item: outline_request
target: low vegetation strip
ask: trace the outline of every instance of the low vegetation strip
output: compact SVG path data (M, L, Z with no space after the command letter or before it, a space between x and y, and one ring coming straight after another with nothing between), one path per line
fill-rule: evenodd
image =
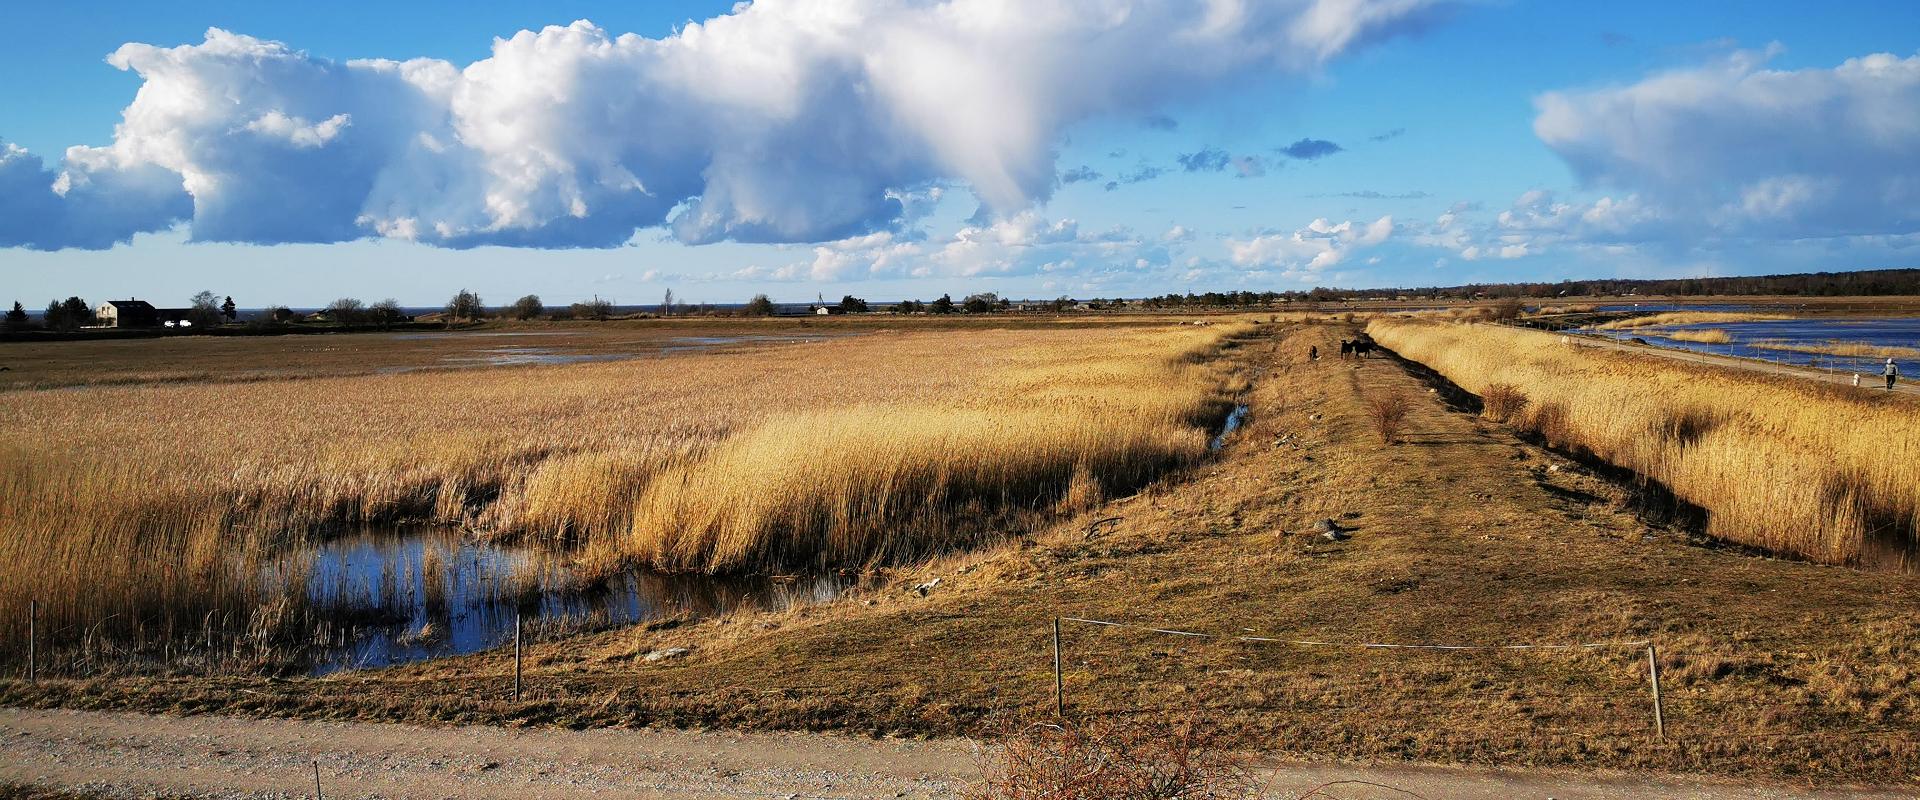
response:
M1661 333L1667 338L1679 341L1708 344L1727 344L1732 342L1733 338L1727 331L1720 329L1701 329L1699 330L1679 330Z
M354 526L414 520L551 545L604 570L639 563L673 570L744 571L904 560L961 546L1031 515L1079 508L1205 454L1209 426L1224 416L1243 381L1208 356L1237 326L980 331L968 335L895 333L753 352L597 364L204 385L167 385L11 393L0 411L0 425L37 434L0 452L0 638L23 640L27 603L40 601L42 630L81 636L120 633L149 642L240 628L268 641L276 629L306 626L300 592L262 604L263 586L305 583L303 567L276 556L286 544Z
M1794 342L1779 340L1750 341L1749 346L1761 349L1861 358L1883 358L1906 359L1920 358L1920 348L1911 347L1875 345L1870 343L1829 340L1825 342Z
M1524 393L1528 401L1510 420L1560 446L1581 450L1663 484L1677 496L1708 511L1708 532L1719 538L1836 564L1897 563L1911 559L1920 525L1920 419L1910 398L1863 394L1797 380L1681 364L1631 354L1570 347L1551 334L1500 327L1379 318L1368 329L1382 344L1433 369L1475 394L1503 385Z
M1745 312L1666 312L1606 322L1594 327L1606 330L1616 330L1696 324L1719 324L1762 321L1773 321L1791 319L1789 315Z

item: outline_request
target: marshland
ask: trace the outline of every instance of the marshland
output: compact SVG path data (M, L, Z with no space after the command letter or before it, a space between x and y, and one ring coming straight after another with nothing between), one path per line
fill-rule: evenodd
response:
M1367 320L1261 316L1258 323L1127 317L1009 326L853 321L827 340L619 361L177 385L166 383L7 392L7 414L58 429L71 418L142 431L157 454L245 421L256 425L192 456L208 479L106 467L101 447L64 437L67 483L14 483L94 503L93 517L144 521L116 538L43 537L38 569L8 575L81 600L45 610L85 619L92 637L52 642L39 684L0 680L4 703L410 722L823 729L914 735L970 735L1054 713L1048 620L1063 616L1325 643L1609 644L1596 650L1405 651L1188 640L1135 629L1067 628L1062 678L1069 713L1090 718L1196 708L1242 746L1305 756L1551 764L1897 780L1916 762L1912 634L1920 597L1896 540L1870 525L1911 511L1899 403L1910 400L1689 365L1562 343L1560 336L1494 325L1380 317L1369 330L1394 353L1339 359L1337 342L1367 333ZM1645 641L1658 645L1668 739L1649 745ZM529 620L524 699L509 694L518 663L502 636L517 613ZM124 475L114 491L84 494L79 475ZM111 629L118 609L144 611L143 627ZM413 496L371 493L375 481L420 487ZM138 490L148 517L107 502ZM649 526L664 515L683 521L666 536ZM171 632L151 614L179 607ZM61 577L76 562L99 574ZM1227 418L1237 429L1209 450Z
M723 345L545 365L512 362L479 371L445 364L450 352L499 346L486 334L333 336L310 374L255 352L228 371L183 377L175 363L219 364L201 355L153 360L146 373L93 365L119 381L89 386L75 367L26 378L66 388L17 388L0 395L0 427L35 432L0 449L0 563L0 637L22 640L30 602L57 659L86 671L187 651L229 669L278 669L338 653L354 621L411 641L433 639L432 621L339 583L346 571L324 555L328 542L391 525L434 528L523 553L504 568L450 568L436 547L359 580L423 608L455 599L482 610L553 595L557 581L599 592L636 574L754 576L865 572L967 548L1102 502L1202 459L1250 377L1217 355L1247 325L1189 326L1160 322L1153 325L998 327L952 330L760 330L643 332L535 331L548 348L599 354L635 346L621 339ZM133 342L156 350L235 347L225 340ZM761 608L780 593L764 587L740 594ZM54 345L112 361L123 342L95 354L76 344ZM315 347L311 342L277 339L250 348Z

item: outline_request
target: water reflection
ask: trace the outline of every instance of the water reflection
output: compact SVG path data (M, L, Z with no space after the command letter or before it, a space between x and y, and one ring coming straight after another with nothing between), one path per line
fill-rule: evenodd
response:
M1208 447L1209 451L1219 451L1224 447L1229 436L1238 430L1243 424L1250 411L1250 406L1243 404L1239 404L1234 407L1225 419L1220 430L1209 440Z
M856 584L855 578L832 575L810 576L793 580L628 573L590 584L583 583L560 559L536 551L472 541L451 532L430 530L368 531L285 556L267 567L269 586L281 593L298 583L315 615L328 623L318 634L310 671L318 675L342 669L384 666L485 650L511 642L516 612L534 635L617 627L680 615L711 616L739 609L772 610L835 598Z
M1836 341L1882 347L1920 348L1920 317L1836 319L1814 318L1679 325L1615 330L1588 329L1588 332L1625 340L1640 338L1658 346L1763 360L1799 366L1878 376L1887 360L1882 356L1848 356L1761 347L1765 342L1822 347ZM1673 333L1708 329L1725 331L1733 340L1728 343L1697 343L1670 338ZM1920 375L1920 358L1895 358L1902 376Z

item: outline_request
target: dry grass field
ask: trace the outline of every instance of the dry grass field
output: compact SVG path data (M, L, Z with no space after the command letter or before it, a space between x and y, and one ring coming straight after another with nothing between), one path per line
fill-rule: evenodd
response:
M1203 456L1208 435L1245 381L1209 358L1235 326L1194 327L1162 321L1150 325L868 332L824 341L608 362L302 378L176 381L0 393L0 427L20 432L0 452L0 638L18 642L28 600L39 600L44 628L162 639L243 627L263 636L300 614L297 599L257 608L262 570L243 566L294 542L366 524L421 521L552 546L599 572L637 564L668 570L730 572L910 561L1001 535L1028 516L1072 511ZM379 340L336 337L343 346L377 347ZM163 348L201 346L164 339ZM420 340L387 338L402 349Z
M1634 491L1471 411L1454 407L1390 357L1347 362L1323 356L1356 330L1340 326L1266 326L1257 340L1222 354L1254 377L1251 420L1217 458L1009 541L935 558L823 605L568 636L529 647L526 699L509 698L513 660L505 650L386 669L289 680L192 674L0 683L0 704L445 723L823 729L922 736L976 733L1052 717L1051 619L1076 616L1198 631L1338 643L1540 644L1653 641L1659 646L1668 737L1654 740L1644 649L1630 645L1574 651L1409 651L1253 643L1068 624L1064 631L1067 712L1076 716L1129 718L1195 714L1224 730L1233 743L1267 753L1339 760L1403 760L1777 775L1826 785L1865 781L1907 784L1920 774L1919 588L1910 577L1765 558L1641 518ZM1372 399L1398 396L1410 407L1398 445L1382 442L1366 409ZM1333 517L1351 534L1337 543L1314 533L1313 522ZM645 653L688 647L684 657L650 662ZM937 578L943 581L925 596L908 588Z
M1579 449L1664 485L1679 497L1708 511L1708 533L1728 540L1835 564L1912 565L1920 519L1920 411L1911 398L1870 394L1798 380L1680 364L1637 355L1573 346L1548 333L1482 325L1439 324L1405 319L1377 319L1368 326L1374 338L1404 356L1431 367L1472 393L1502 384L1518 388L1529 401L1514 419L1557 445Z

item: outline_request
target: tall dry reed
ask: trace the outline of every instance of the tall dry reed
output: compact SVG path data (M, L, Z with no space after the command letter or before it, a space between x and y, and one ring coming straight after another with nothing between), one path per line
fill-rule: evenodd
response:
M258 606L288 546L368 524L430 522L565 548L601 570L642 563L673 570L736 571L912 558L972 542L1019 515L1094 501L1103 491L1124 491L1205 453L1205 429L1229 408L1223 389L1236 377L1207 358L1237 326L1011 330L876 335L757 351L565 366L226 383L0 393L0 427L18 433L0 456L0 642L18 642L28 599L42 601L44 631L146 625L176 637L198 625L252 626L265 617ZM299 625L297 609L276 616Z
M1533 402L1514 419L1558 444L1581 449L1661 483L1679 497L1708 510L1710 535L1830 563L1857 564L1911 558L1920 524L1920 406L1909 397L1874 394L1792 378L1686 364L1657 357L1569 345L1553 334L1501 327L1380 318L1367 328L1374 338L1404 356L1428 365L1471 392L1482 393L1502 383L1519 387Z
M1690 312L1682 311L1659 313L1616 320L1600 324L1596 328L1614 330L1694 324L1720 324L1759 321L1791 320L1789 315L1743 312Z

